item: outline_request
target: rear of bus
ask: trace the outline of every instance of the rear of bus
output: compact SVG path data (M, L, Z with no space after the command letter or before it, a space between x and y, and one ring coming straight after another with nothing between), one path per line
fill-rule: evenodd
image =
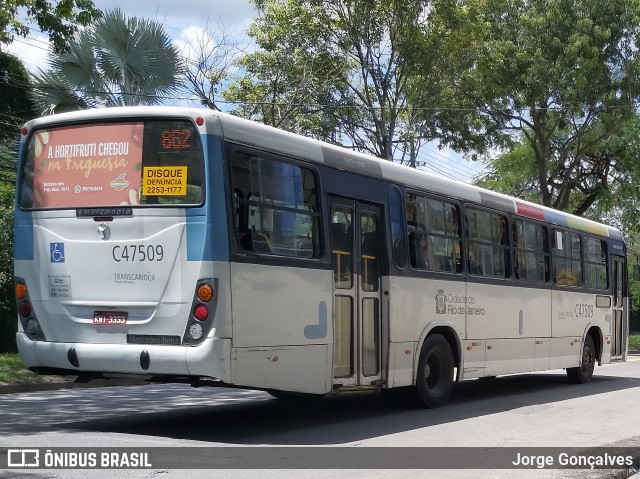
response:
M17 346L27 368L43 373L88 373L160 375L206 375L227 379L229 346L223 327L216 332L213 323L218 303L219 280L214 270L213 251L226 240L226 232L211 228L211 205L206 202L217 194L206 179L221 157L208 158L205 120L195 110L156 108L122 108L70 113L31 121L24 126L19 159L15 225L15 269L18 318Z

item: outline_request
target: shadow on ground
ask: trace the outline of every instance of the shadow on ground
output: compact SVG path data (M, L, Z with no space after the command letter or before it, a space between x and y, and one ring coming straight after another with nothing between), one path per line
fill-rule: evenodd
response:
M546 404L627 389L640 387L640 378L605 376L595 377L589 385L570 385L564 374L528 374L488 380L468 381L455 385L449 402L443 409L423 410L389 405L382 395L374 393L332 397L316 400L285 400L275 399L262 392L230 390L215 388L191 390L182 386L157 385L125 388L104 388L125 390L120 398L110 397L106 400L121 407L109 410L109 404L99 404L109 417L95 419L95 399L88 398L91 404L78 404L73 414L66 414L49 426L57 428L140 435L232 444L312 445L345 443L493 414L524 407ZM118 399L126 400L129 405L122 406Z

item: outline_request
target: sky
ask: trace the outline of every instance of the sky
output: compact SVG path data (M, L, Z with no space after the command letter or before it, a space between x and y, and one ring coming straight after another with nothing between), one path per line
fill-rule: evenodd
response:
M94 0L95 6L101 10L119 8L128 16L135 16L154 19L163 24L167 33L171 36L174 41L180 41L185 36L202 29L223 30L234 36L243 37L243 33L255 15L255 10L249 0L184 0L180 1L168 0ZM33 29L27 38L18 37L7 50L22 59L30 72L46 66L49 42L47 36Z
M93 0L96 7L101 10L119 8L128 16L135 16L154 19L163 24L166 32L183 51L185 40L194 35L201 35L204 30L223 31L239 40L245 39L244 32L255 15L254 7L248 0ZM433 173L468 182L473 176L483 169L481 164L466 161L458 154L448 149L439 149L437 143L430 143L421 149L418 160L427 162L425 170ZM33 29L26 39L17 37L8 50L22 60L30 71L37 72L38 68L46 69L49 42L48 37Z

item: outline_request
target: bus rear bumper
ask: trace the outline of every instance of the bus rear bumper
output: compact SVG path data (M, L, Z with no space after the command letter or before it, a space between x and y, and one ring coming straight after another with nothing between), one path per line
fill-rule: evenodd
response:
M208 338L198 346L143 345L139 344L63 343L59 342L31 341L25 333L17 332L16 341L21 358L27 368L48 368L84 372L151 375L205 376L218 379L229 383L231 378L230 370L231 340L222 338ZM71 362L69 351L73 348L78 367Z

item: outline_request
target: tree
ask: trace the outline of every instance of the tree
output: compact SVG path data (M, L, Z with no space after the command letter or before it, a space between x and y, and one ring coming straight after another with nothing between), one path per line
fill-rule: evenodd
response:
M576 178L568 195L568 210L573 211L579 210L584 204L589 203L589 208L580 212L585 216L614 225L622 229L626 237L637 237L640 233L640 226L636 220L640 202L637 192L640 187L640 166L636 160L640 155L640 146L637 132L640 128L640 116L636 113L617 132L601 142L598 147L586 152L577 170ZM477 184L481 186L532 201L539 199L538 173L535 158L535 152L526 139L508 151L487 162L488 171Z
M239 103L234 113L272 126L323 139L330 139L335 132L336 122L324 114L331 97L330 88L344 78L344 60L334 57L326 36L327 14L321 8L304 2L276 1L256 2L259 14L246 32L260 48L256 51L243 57L237 62L239 67L246 72L244 76L235 79L223 92L225 99Z
M37 25L41 31L48 34L56 52L64 51L66 47L66 41L78 30L78 26L88 25L92 20L100 16L100 11L95 7L92 0L57 0L52 3L41 0L3 0L0 12L0 47L4 44L8 44L14 41L15 35L26 37L32 28L28 24ZM20 18L21 9L26 9L27 18L23 19Z
M13 266L13 211L14 189L12 185L0 182L0 352L15 350L15 336L17 324L17 311L13 291L14 287Z
M107 12L90 27L78 33L69 43L68 53L53 54L49 62L50 69L35 76L34 100L38 111L47 114L98 106L124 106L161 103L178 88L180 75L183 68L179 53L159 22L134 17L126 18L120 9L115 9Z
M26 120L35 116L30 97L31 86L28 72L18 58L0 51L0 182L8 182L13 184L15 180L16 159L21 126Z
M412 34L415 20L421 16L422 3L417 0L399 0L395 2L346 0L254 0L259 13L248 32L260 49L246 56L240 63L246 74L224 92L225 98L240 103L237 113L279 127L336 142L346 138L347 145L386 159L402 156L403 152L412 151L414 160L420 143L430 138L429 119L408 114L407 86L413 66L400 55L400 47ZM425 84L425 89L431 90L431 84Z
M16 165L20 136L20 127L28 119L34 116L29 94L31 89L28 73L19 59L0 51L0 351L15 350L15 336L17 320L16 306L13 293L13 224Z
M437 4L430 17L430 25L439 25L447 50L451 53L445 74L451 83L451 93L440 117L444 141L458 149L486 153L492 146L514 151L499 160L505 164L514 159L516 169L525 160L533 162L535 177L525 190L537 193L539 201L544 205L583 215L610 187L611 156L602 155L602 146L626 124L637 109L640 57L635 41L640 29L639 0L604 2L597 0L502 0L489 2L472 0L459 5L446 1ZM421 57L422 46L418 43L408 55L419 71L426 71L432 66ZM418 37L427 45L433 41L433 30L426 25ZM421 92L413 93L417 105L421 104Z
M222 27L215 31L207 27L203 29L192 28L188 31L183 33L183 47L181 52L185 66L184 73L184 88L197 97L201 105L214 110L221 110L218 104L223 83L229 80L230 71L244 50L243 42L234 39L232 35Z

